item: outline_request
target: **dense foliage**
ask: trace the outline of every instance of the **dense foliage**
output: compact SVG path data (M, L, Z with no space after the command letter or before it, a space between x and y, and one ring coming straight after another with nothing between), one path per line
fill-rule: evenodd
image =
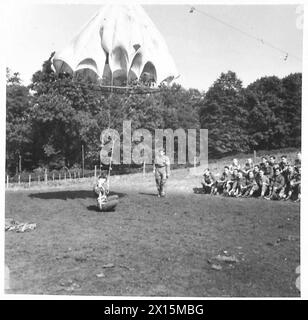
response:
M6 156L7 171L11 173L23 170L32 170L38 167L57 169L64 167L81 166L82 148L84 149L85 166L92 169L94 164L99 164L100 136L102 130L110 127L122 133L122 120L131 120L133 129L144 128L154 132L155 128L188 129L205 128L209 130L209 156L217 157L238 152L300 146L301 142L301 74L292 74L282 79L272 76L259 79L245 88L234 72L222 73L206 93L193 89L186 90L177 84L149 93L125 91L120 93L104 91L98 84L82 79L74 79L67 75L58 76L52 71L50 59L44 62L42 70L35 73L28 88L22 85L18 73L13 74L7 69Z

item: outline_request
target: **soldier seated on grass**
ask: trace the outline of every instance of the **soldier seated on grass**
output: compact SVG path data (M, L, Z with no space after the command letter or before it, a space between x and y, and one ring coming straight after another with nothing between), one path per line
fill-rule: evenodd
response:
M272 178L273 174L273 167L271 166L270 165L269 161L266 161L263 168L261 169L263 170L265 175L270 179Z
M215 184L215 179L214 177L208 168L204 170L204 172L201 183L204 191L207 194L211 194L214 192Z
M300 201L301 193L301 167L297 167L289 166L288 172L289 172L286 180L286 195L285 200L287 200L291 199L295 201Z
M269 195L264 199L271 200L279 200L283 198L284 198L285 186L285 179L284 177L281 173L281 171L279 167L276 167L275 169L275 173L272 180L271 181L269 189Z
M276 161L276 157L273 155L272 154L269 158L270 165L273 166L276 164L277 164Z
M301 167L301 152L298 152L296 156L296 159L294 161L294 166L297 168Z
M266 156L262 156L261 161L259 164L259 168L263 170L264 172L265 170L266 164L268 161Z
M259 173L257 181L259 188L260 192L261 190L260 197L263 198L267 195L269 189L270 181L269 177L265 175L264 170L260 170Z
M285 155L281 156L281 163L280 161L279 166L281 170L281 174L283 174L283 175L286 179L287 172L289 165L289 161L288 163L287 157L288 156Z
M257 182L255 178L254 172L253 171L249 171L248 176L246 180L247 187L245 192L243 195L243 197L251 197L255 195L259 190L259 187Z
M233 187L235 191L234 194L235 197L240 197L246 193L248 187L247 183L247 179L246 176L244 176L243 172L240 171L238 174L238 178L236 183Z
M259 165L254 165L253 172L255 178L257 181L259 177L260 167Z
M230 173L233 174L233 172L236 168L238 171L242 168L241 167L239 163L237 158L234 158L231 165L229 167Z
M224 171L221 176L216 182L215 188L214 189L213 194L221 193L225 193L229 191L230 189L230 183L232 178L230 172L229 168L230 167L226 166L224 167Z
M234 170L233 168L233 172L231 176L230 189L230 191L228 193L229 196L235 196L237 195L236 190L237 192L237 184L239 176L239 170L235 168Z
M254 166L253 162L251 158L248 158L247 161L244 166L242 170L241 170L245 176L246 178L249 172L250 171L252 170Z
M96 196L99 196L101 192L103 195L107 195L109 193L108 186L108 182L107 173L105 172L103 172L98 178L93 187L93 190Z

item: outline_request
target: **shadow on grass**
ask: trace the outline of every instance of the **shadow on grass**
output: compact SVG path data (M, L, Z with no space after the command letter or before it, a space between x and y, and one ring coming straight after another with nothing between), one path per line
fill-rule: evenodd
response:
M115 212L116 210L116 208L114 208L107 210L101 211L97 209L99 208L95 205L89 205L91 206L87 206L87 209L90 211L94 211L100 213L111 212Z
M151 193L139 192L140 195L146 195L153 196L157 197L157 193Z
M89 205L91 206L87 206L87 209L90 211L94 211L99 212L99 211L96 205Z
M194 189L193 187L193 192L196 194L204 194L205 193L203 189L204 188L199 188L195 187Z
M57 199L61 200L76 199L82 199L91 198L95 199L96 197L93 191L89 190L78 190L74 191L57 191L53 192L35 193L29 195L30 198L36 198L48 200L49 199ZM126 194L124 193L110 192L109 196L114 195L118 195L120 199L121 198L126 196Z

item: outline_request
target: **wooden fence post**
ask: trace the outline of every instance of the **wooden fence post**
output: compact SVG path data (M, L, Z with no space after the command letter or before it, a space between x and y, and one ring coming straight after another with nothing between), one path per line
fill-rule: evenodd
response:
M55 179L54 172L52 176L53 181L53 183Z
M44 176L45 180L45 184L47 184L48 180L47 173L47 169L45 169L45 178Z
M20 186L21 182L21 178L19 174L18 179L18 183Z
M95 164L94 171L94 176L96 179L97 171L97 166Z

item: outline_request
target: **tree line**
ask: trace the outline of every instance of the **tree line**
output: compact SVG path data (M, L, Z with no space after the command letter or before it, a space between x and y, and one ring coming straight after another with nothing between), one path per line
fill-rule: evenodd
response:
M102 90L102 87L88 79L74 78L68 75L56 75L52 69L50 59L43 63L43 68L35 73L29 86L22 85L18 72L13 73L7 68L6 103L6 168L8 173L13 174L22 171L31 171L37 168L59 169L65 167L69 168L81 166L83 149L85 167L91 168L99 163L99 155L101 147L100 135L103 130L109 127L122 132L122 120L132 120L132 130L143 128L153 131L158 128L163 129L170 128L174 130L179 129L205 128L209 130L209 157L216 157L254 150L265 150L288 147L301 147L301 73L291 74L281 79L275 76L261 78L244 88L241 81L234 72L222 73L206 93L195 89L185 89L178 84L170 86L161 86L155 91L142 91L143 84L134 84L137 90L129 90L118 92Z

